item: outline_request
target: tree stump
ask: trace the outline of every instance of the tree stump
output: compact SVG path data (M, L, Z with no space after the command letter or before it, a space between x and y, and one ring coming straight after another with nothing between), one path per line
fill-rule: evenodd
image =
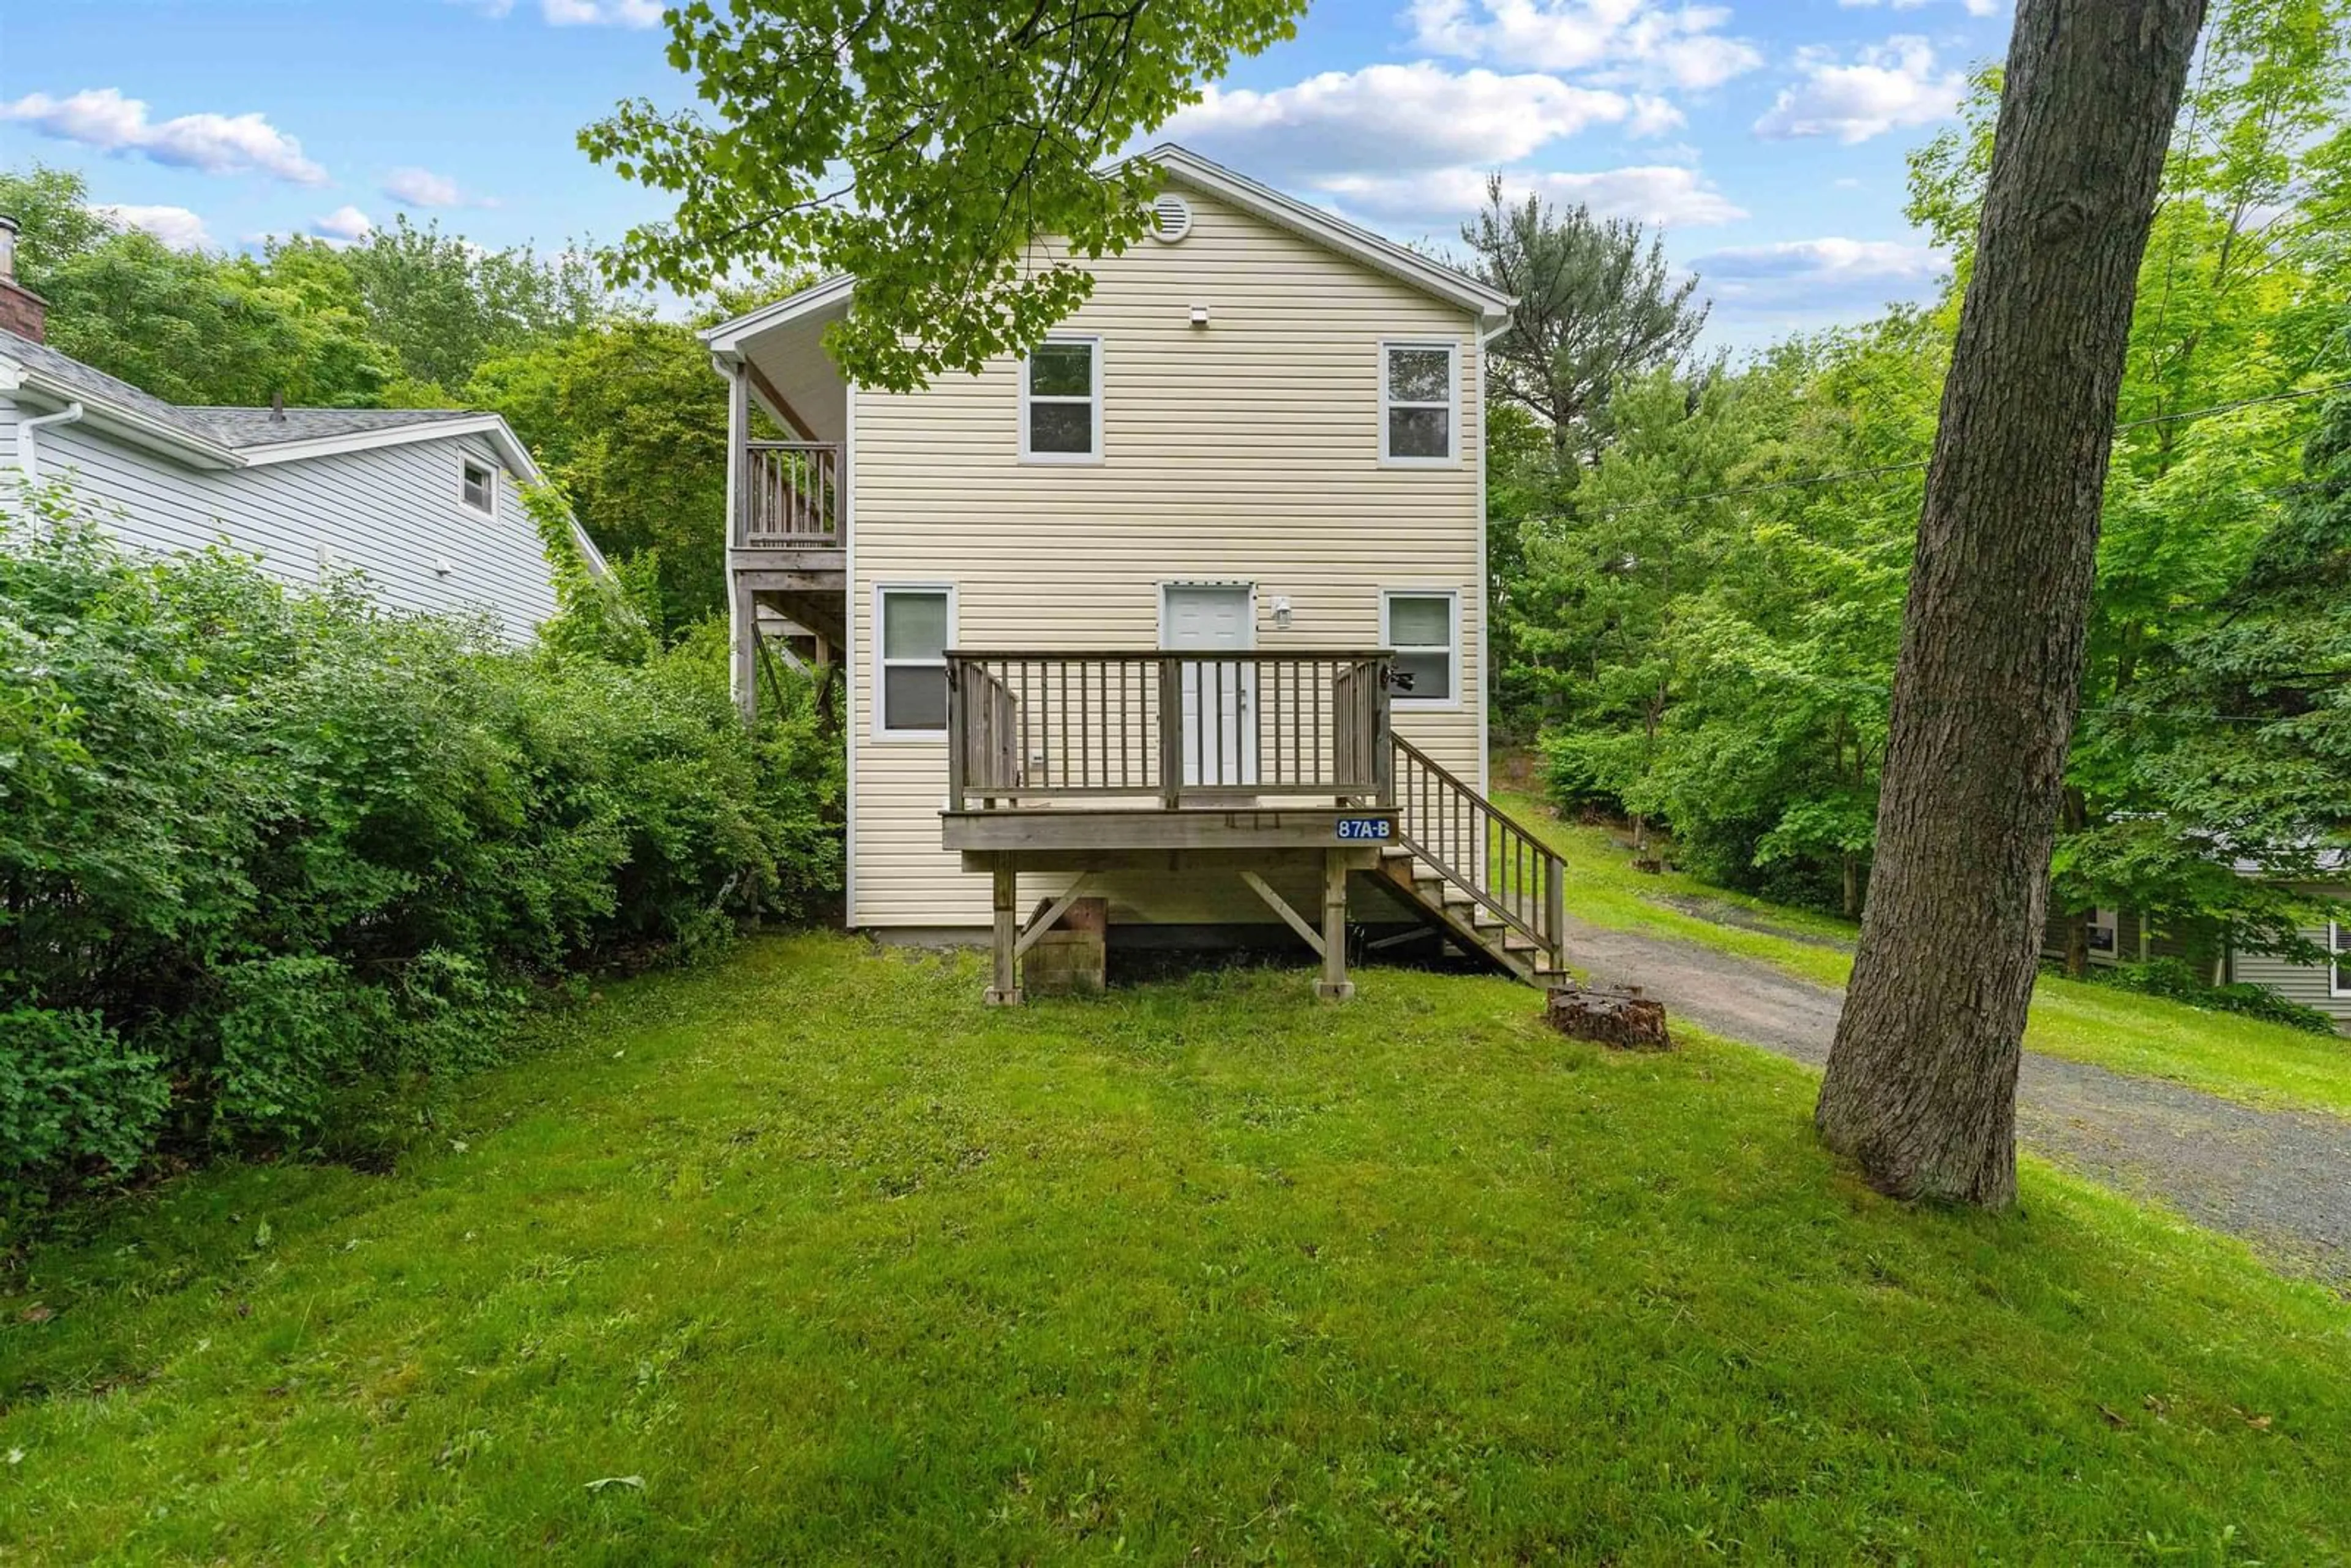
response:
M1573 982L1550 989L1545 1015L1552 1026L1568 1036L1620 1050L1664 1051L1672 1049L1662 1002L1645 997L1639 987L1585 988Z

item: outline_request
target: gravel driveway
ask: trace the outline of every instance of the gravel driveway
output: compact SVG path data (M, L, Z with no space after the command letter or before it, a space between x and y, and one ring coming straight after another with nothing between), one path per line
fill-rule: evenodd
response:
M2340 1281L2351 1280L2351 1122L2311 1112L2255 1110L2176 1084L2123 1076L2101 1068L2026 1051L2019 1082L2019 1142L2035 1153L2126 1191L2159 1201L2204 1224L2244 1237L2274 1259ZM1596 981L1638 985L1666 1004L1669 1018L1683 1017L1711 1032L1769 1049L1817 1068L1825 1062L1844 993L1696 944L1605 929L1570 920L1569 958Z

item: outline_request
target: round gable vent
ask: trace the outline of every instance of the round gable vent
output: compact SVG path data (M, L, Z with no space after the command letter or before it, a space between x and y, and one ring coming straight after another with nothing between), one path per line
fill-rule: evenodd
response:
M1193 220L1192 209L1181 195L1165 193L1157 197L1153 207L1153 235L1162 243L1174 244L1185 238L1191 230Z

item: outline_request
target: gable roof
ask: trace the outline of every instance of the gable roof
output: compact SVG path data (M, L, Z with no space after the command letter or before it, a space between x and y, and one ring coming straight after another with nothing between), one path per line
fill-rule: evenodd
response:
M175 405L47 345L0 328L0 392L24 391L57 406L80 403L93 423L130 441L207 469L246 467L470 434L485 434L510 471L535 484L543 478L532 456L499 414L474 411L266 408Z
M1171 141L1135 155L1134 160L1160 167L1171 185L1207 194L1416 288L1475 313L1483 324L1493 328L1507 320L1513 298L1442 263L1224 167ZM842 273L702 332L701 338L721 358L737 355L747 340L798 319L846 304L854 289L852 277Z

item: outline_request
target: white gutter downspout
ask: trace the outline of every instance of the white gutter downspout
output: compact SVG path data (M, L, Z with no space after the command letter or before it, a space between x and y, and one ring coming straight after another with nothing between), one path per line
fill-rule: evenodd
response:
M17 465L26 483L37 482L38 478L38 464L35 435L38 429L78 423L85 415L84 404L77 400L55 413L20 420L17 424Z

